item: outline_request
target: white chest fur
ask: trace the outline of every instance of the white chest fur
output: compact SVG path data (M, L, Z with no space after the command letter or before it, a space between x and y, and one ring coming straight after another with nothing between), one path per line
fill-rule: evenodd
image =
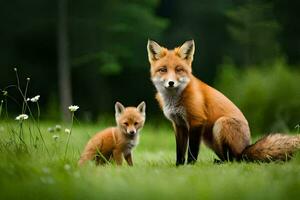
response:
M182 93L186 87L190 80L188 77L182 77L178 82L178 86L175 88L171 88L167 89L165 85L165 84L167 80L157 77L153 77L152 80L160 96L162 101L163 106L162 104L164 114L166 117L177 125L183 125L189 127L188 123L187 122L187 115L185 107L180 103Z
M162 95L163 99L163 110L164 114L167 118L175 123L175 124L180 125L187 125L186 114L186 110L183 105L180 104L179 100L180 100L177 96L177 95L168 94L164 94Z
M130 154L134 147L138 145L139 141L139 137L138 134L135 138L129 139L127 140L124 148L123 153L125 156L129 154Z

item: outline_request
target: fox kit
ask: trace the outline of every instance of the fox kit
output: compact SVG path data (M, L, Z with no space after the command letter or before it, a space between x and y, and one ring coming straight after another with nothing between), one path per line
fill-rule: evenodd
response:
M261 139L254 144L250 146L250 132L247 120L239 109L227 98L221 93L195 77L192 73L192 64L195 47L193 40L185 42L183 45L172 50L162 47L156 42L149 40L147 45L148 57L151 67L151 79L157 90L156 98L162 109L164 114L173 124L175 130L176 146L176 155L177 153L176 165L180 165L185 163L185 156L188 145L188 154L187 163L193 163L197 160L201 139L210 148L211 148L222 161L242 160L253 161L259 161L286 160L291 157L294 152L300 148L300 136L289 136L278 134L269 135Z
M123 155L129 166L133 166L132 155L132 149L138 144L139 140L139 132L143 127L145 120L145 112L146 106L145 102L140 103L137 107L124 107L121 103L117 102L115 105L115 115L117 126L115 127L108 128L98 133L90 139L85 148L78 163L80 165L81 165L88 160L95 160L97 164L103 164L107 161L113 159L117 165L122 165Z

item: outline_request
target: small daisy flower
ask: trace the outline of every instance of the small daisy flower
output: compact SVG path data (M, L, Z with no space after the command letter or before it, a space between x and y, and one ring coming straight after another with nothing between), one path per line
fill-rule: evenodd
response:
M37 95L29 100L32 102L37 102L39 100L40 96L41 95Z
M55 127L55 131L59 132L60 130L61 132L61 127L62 129L61 125L56 125Z
M54 135L52 136L55 141L59 138L59 135Z
M71 112L74 112L78 110L79 108L80 107L76 105L72 105L68 107Z
M15 118L16 120L21 121L28 119L28 115L24 114L21 114Z
M46 130L49 132L54 132L54 128L50 127Z
M71 130L66 128L65 131L65 133L70 134Z
M26 101L30 101L30 98L27 98Z

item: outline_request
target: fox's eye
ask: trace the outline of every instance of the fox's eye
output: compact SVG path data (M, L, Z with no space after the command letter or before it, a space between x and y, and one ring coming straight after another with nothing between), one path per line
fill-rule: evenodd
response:
M138 122L135 122L134 124L135 126L138 125Z
M177 73L179 73L184 71L183 68L179 67L175 69Z
M158 71L162 73L166 73L167 72L167 68L166 67L162 67L161 69L160 67Z
M130 125L126 122L123 124L126 126Z

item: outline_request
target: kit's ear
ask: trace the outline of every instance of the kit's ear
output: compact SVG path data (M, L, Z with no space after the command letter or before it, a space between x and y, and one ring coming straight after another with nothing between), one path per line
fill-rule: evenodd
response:
M120 102L116 102L115 105L115 116L117 117L122 114L125 108Z
M140 103L137 107L138 111L144 115L145 115L146 109L146 104L144 101Z

